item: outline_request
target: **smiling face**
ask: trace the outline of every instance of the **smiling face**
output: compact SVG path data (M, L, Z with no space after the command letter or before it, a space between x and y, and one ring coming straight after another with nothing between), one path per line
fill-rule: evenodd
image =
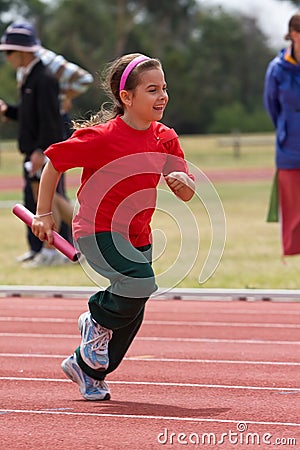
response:
M167 88L163 70L160 68L155 68L142 71L139 75L138 85L132 90L125 90L121 91L120 96L124 106L124 111L123 120L129 125L137 129L148 129L152 121L158 121L162 119L165 108L168 102Z

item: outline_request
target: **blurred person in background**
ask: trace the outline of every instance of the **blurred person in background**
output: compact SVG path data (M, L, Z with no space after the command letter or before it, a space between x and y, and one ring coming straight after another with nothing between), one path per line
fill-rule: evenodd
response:
M280 221L281 225L282 250L284 256L300 254L300 198L299 194L300 178L300 10L290 18L288 25L288 31L285 37L290 43L286 48L282 49L279 53L268 65L265 77L264 94L264 105L274 125L276 132L276 150L275 154L276 168L267 221L272 222Z
M44 48L37 38L36 43L40 46L36 52L36 56L40 58L43 63L58 80L60 89L59 99L60 97L60 108L63 120L64 130L64 137L67 138L72 134L72 127L69 113L72 107L73 99L86 92L94 81L92 74L76 64L68 61L62 55L58 55L54 51ZM22 68L17 74L17 79L22 78Z
M21 153L25 153L24 164L24 204L30 211L35 212L37 196L41 171L46 161L43 152L50 144L68 138L71 133L71 121L69 115L73 98L85 92L93 81L92 75L75 64L69 62L63 57L41 46L33 25L25 21L19 21L13 23L5 32L1 41L0 50L5 51L8 60L16 71L18 85L20 92L20 105L8 105L1 99L0 108L5 118L15 119L19 121L19 146ZM26 267L31 268L43 266L63 264L66 260L61 254L46 244L41 245L28 227L27 236L30 250L16 259ZM58 184L53 204L53 211L57 219L60 232L67 240L72 241L71 228L71 223L73 208L67 197L64 176Z

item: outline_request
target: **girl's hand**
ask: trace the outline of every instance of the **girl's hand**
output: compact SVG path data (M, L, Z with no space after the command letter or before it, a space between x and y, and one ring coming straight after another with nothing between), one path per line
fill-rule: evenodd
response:
M193 196L195 191L195 187L194 182L185 172L172 172L165 176L165 180L172 191L180 198L184 201L190 200Z
M33 234L37 237L42 241L43 241L47 240L50 245L53 245L53 235L52 230L56 230L56 226L52 216L52 213L51 215L43 217L39 217L38 215L34 216L31 227Z

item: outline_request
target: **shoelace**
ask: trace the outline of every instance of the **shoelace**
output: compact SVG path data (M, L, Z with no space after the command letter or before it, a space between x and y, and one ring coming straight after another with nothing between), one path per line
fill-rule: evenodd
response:
M89 344L93 344L91 348L93 352L94 351L98 353L102 353L107 351L107 346L112 336L112 331L104 328L99 329L101 330L97 330L97 335L93 338L90 340L85 342L85 345Z
M94 387L107 389L107 387L106 383L102 380L94 380L93 385Z

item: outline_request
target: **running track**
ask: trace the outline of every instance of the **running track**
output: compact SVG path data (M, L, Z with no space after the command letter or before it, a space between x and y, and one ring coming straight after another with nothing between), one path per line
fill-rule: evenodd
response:
M258 181L271 181L275 171L271 168L261 168L233 169L220 170L222 169L210 170L205 171L206 176L213 182L225 182ZM0 178L0 191L22 190L23 180L21 176L4 176ZM66 173L66 183L68 188L77 188L80 183L80 173Z
M112 392L112 400L108 402L87 402L80 396L77 385L66 379L59 364L80 342L76 319L86 308L86 299L75 298L6 297L0 299L0 448L10 450L88 450L93 449L134 450L194 448L219 449L300 449L300 304L296 302L237 301L149 300L144 324L122 364L108 379Z

